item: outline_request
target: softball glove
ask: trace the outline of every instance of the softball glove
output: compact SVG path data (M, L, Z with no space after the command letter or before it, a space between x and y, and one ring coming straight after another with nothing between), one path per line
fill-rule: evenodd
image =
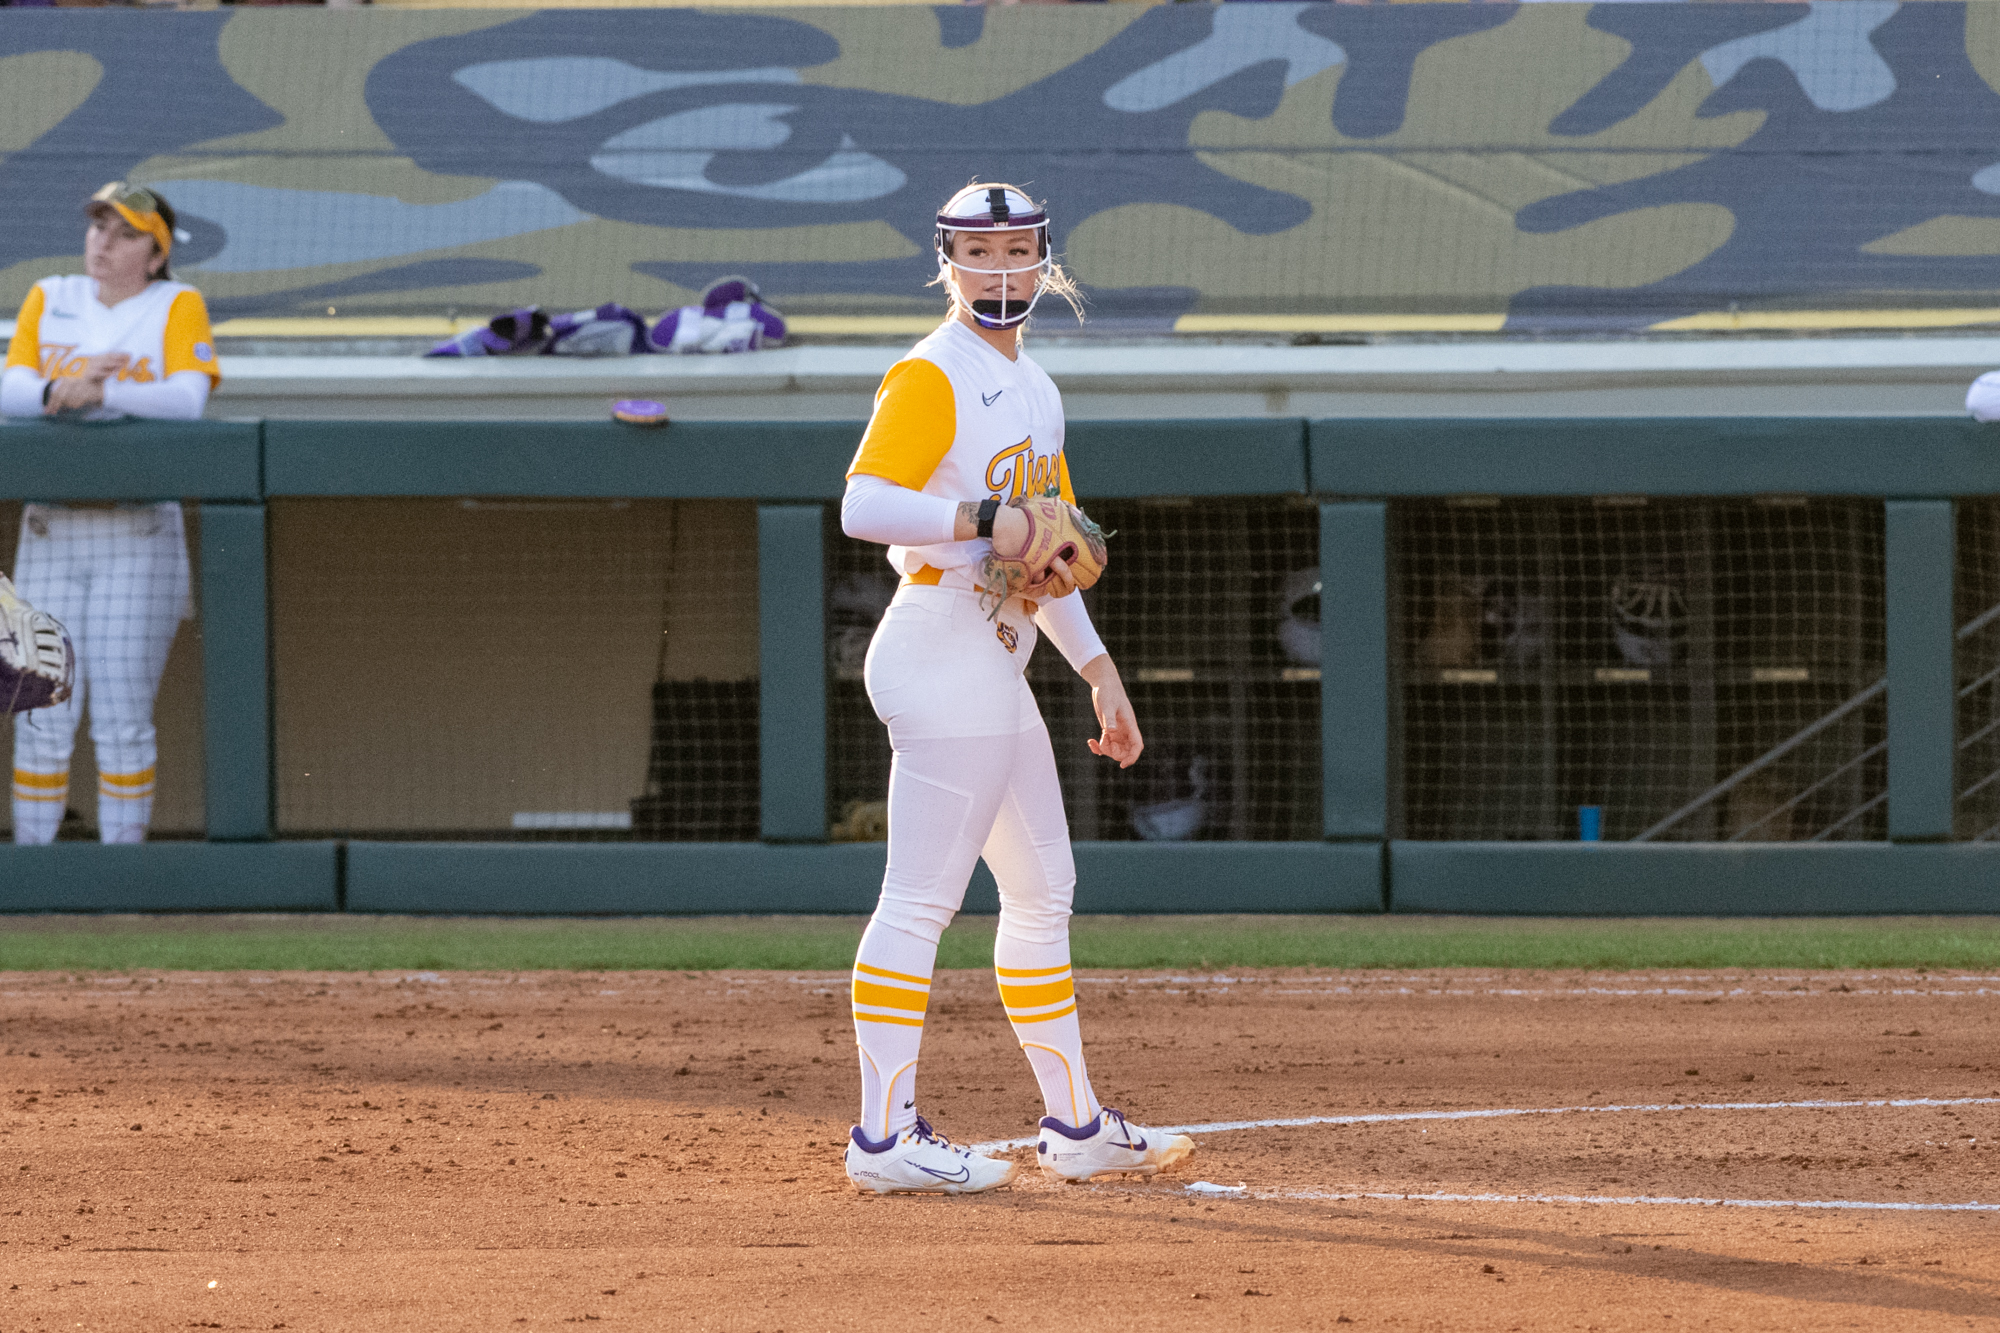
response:
M983 598L992 616L1010 597L1037 599L1051 595L1051 562L1060 558L1066 565L1077 589L1089 589L1098 581L1108 561L1106 534L1077 507L1054 497L1020 497L1009 503L1027 517L1027 534L1015 549L998 541L977 569Z
M48 707L68 700L74 683L75 653L69 636L59 621L19 599L10 580L0 574L0 709L13 713Z

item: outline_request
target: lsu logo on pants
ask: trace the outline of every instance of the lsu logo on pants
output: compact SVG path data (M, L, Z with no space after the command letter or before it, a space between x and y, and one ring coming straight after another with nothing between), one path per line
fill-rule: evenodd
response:
M1018 632L1014 627L1004 622L999 622L996 627L996 636L1009 652L1013 653L1017 651L1019 637Z

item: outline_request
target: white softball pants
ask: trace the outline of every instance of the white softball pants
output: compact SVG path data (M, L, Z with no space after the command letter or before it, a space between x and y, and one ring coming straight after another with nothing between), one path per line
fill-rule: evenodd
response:
M24 600L57 618L68 630L77 655L77 680L70 700L15 718L13 810L15 842L52 842L64 811L76 730L87 700L100 783L98 807L101 839L106 842L143 842L151 813L158 750L152 705L179 622L190 614L190 570L180 505L168 503L102 510L33 504L25 507L13 581Z
M864 677L876 712L889 729L893 755L888 802L888 856L882 894L857 954L852 993L863 1097L857 1129L867 1140L895 1139L915 1123L917 1070L938 940L962 904L974 863L984 857L998 884L1001 910L994 958L999 995L1037 1078L1048 1113L1076 1126L1099 1114L1084 1057L1070 966L1068 927L1076 876L1050 739L1023 673L1038 631L1016 602L989 621L976 593L939 586L904 586L884 615L868 654Z
M888 798L888 868L875 919L935 943L960 908L975 862L983 856L999 885L1001 933L1047 945L1066 941L1076 875L1050 738L1023 673L1038 631L1016 602L990 622L973 591L912 585L900 589L877 630L866 660L865 679L872 704L888 728L894 756Z

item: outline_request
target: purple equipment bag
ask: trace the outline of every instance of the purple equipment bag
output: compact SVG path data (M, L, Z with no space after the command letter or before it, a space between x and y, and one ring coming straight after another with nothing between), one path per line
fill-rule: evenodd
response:
M786 335L786 325L780 313L763 303L757 284L742 276L729 276L712 283L702 294L701 303L667 311L650 334L654 350L673 353L729 353L758 350L768 343L782 342Z

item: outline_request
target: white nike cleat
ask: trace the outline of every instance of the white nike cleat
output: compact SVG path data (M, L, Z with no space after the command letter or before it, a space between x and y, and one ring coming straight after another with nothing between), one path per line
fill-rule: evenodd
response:
M1120 1173L1149 1176L1180 1161L1195 1149L1195 1142L1187 1135L1167 1134L1127 1122L1121 1111L1107 1107L1092 1121L1080 1128L1072 1128L1053 1116L1041 1119L1036 1153L1042 1172L1051 1178L1081 1183L1101 1174Z
M911 1128L878 1143L868 1140L858 1127L852 1128L845 1156L846 1174L857 1190L879 1194L906 1193L962 1194L984 1192L1012 1182L1018 1168L1013 1161L988 1157L952 1144L948 1139L936 1134L921 1116Z

